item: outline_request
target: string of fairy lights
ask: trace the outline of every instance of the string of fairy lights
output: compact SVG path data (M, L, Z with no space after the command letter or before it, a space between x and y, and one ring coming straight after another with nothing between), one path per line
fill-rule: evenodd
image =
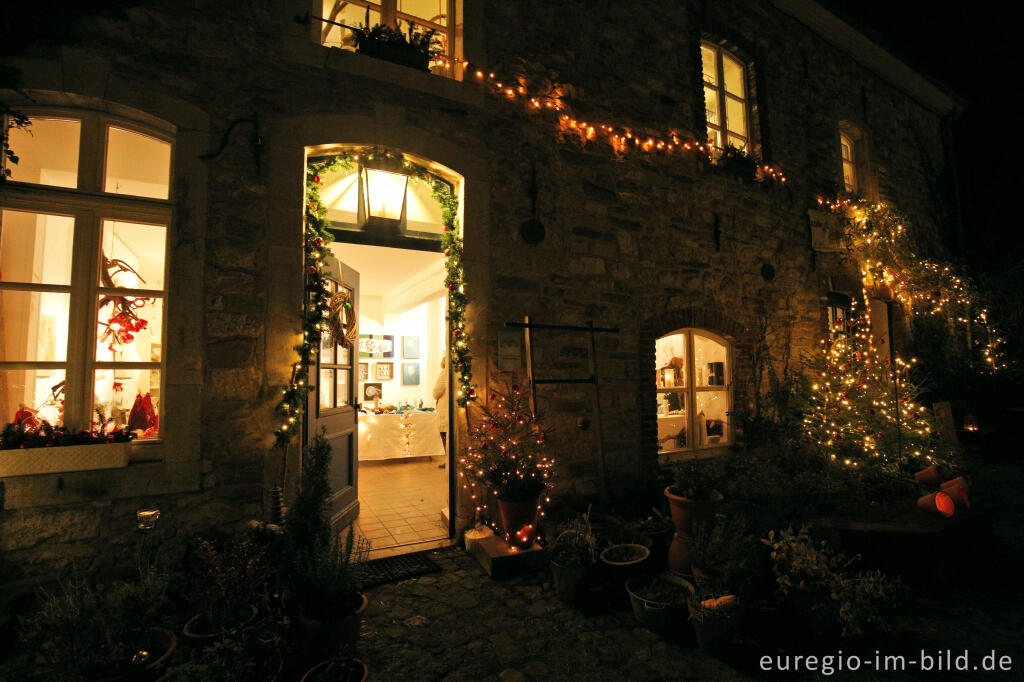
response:
M919 257L908 220L885 203L846 199L833 201L818 197L818 204L845 217L848 246L861 265L862 285L866 292L880 285L885 286L900 303L915 316L945 316L951 327L965 333L971 345L970 352L980 354L980 369L984 372L994 372L1008 368L1003 352L1005 341L989 322L988 311L980 302L983 298L969 278L958 274L951 266Z
M869 307L865 304L863 313L857 314L857 302L852 300L850 328L830 339L822 340L822 352L811 362L815 373L809 408L803 418L805 436L827 452L831 460L847 468L873 467L883 472L904 477L932 463L949 467L953 460L955 450L941 437L927 408L915 402L918 389L910 379L910 370L917 360L906 361L898 355L888 360L872 337Z
M485 405L479 407L474 423L469 426L469 442L459 461L461 465L458 473L462 488L468 492L478 514L488 509L486 492L505 502L527 502L537 500L538 515L544 516L543 503L551 498L539 499L549 485L555 460L545 453L547 437L518 387L513 384L506 395L492 390ZM488 521L492 528L498 530L494 522Z
M331 287L325 271L325 261L333 235L329 228L328 210L321 200L320 189L327 174L353 170L357 162L380 160L402 164L404 172L412 182L427 183L442 212L442 246L446 260L446 285L448 289L447 317L451 335L448 352L459 385L455 398L461 407L475 398L466 315L468 300L462 264L463 247L458 224L458 200L449 184L425 168L387 150L371 149L363 152L344 152L307 163L304 233L304 289L306 297L301 316L302 341L294 347L298 358L291 368L291 376L275 409L279 422L274 430L275 444L282 448L291 441L300 425L310 387L310 369L315 363L324 333L329 329ZM351 311L351 303L346 302L345 308Z

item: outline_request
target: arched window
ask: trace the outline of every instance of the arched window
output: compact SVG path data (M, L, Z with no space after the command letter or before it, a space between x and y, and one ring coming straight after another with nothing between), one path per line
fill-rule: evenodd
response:
M730 146L748 153L751 151L750 100L747 67L741 60L720 45L705 41L701 45L701 52L706 121L709 142L718 152Z
M167 253L172 212L171 173L174 131L92 110L47 109L27 110L32 125L26 130L11 130L10 144L21 159L10 167L10 181L0 202L0 419L3 423L28 418L82 429L102 418L132 429L149 438L158 437L165 374L164 343L168 280Z
M655 350L658 438L658 449L661 454L718 447L731 443L732 437L729 418L732 407L732 370L731 345L725 340L703 329L680 329L656 340Z

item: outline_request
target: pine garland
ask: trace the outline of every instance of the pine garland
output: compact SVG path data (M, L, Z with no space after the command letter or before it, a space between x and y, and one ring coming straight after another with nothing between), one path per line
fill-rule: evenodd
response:
M306 170L306 199L304 229L305 299L301 319L302 341L294 347L297 355L289 380L275 411L281 421L274 431L276 447L284 447L293 439L303 416L309 387L309 373L319 352L322 335L329 327L331 293L324 269L324 259L329 243L333 241L327 217L327 208L321 203L320 188L325 174L341 171L351 171L360 158L360 154L347 152L309 163ZM470 340L466 327L466 308L468 304L461 262L463 249L458 227L458 201L448 184L425 168L403 159L402 163L411 181L427 183L442 210L442 246L446 260L446 283L448 290L448 306L447 317L451 331L449 357L459 382L456 398L458 405L464 406L475 398L475 389L472 383ZM378 158L397 159L402 157L391 152L376 149L365 152L367 160Z

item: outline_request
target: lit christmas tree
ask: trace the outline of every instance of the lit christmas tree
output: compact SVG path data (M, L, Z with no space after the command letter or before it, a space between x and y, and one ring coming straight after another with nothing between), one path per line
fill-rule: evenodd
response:
M468 489L479 510L486 506L483 493L490 492L503 502L525 502L537 500L548 486L554 461L545 454L546 436L516 385L512 387L507 395L496 392L490 394L486 405L471 411L476 418L471 420L469 445L460 460L462 465L459 474L464 488Z
M906 362L897 355L892 362L871 337L869 316L852 313L848 332L823 341L823 350L808 363L813 371L810 404L803 421L806 437L821 448L832 460L845 467L874 469L882 473L906 477L931 464L949 468L954 455L953 448L936 433L931 415L926 407L915 403L919 390L909 377L909 370L916 361Z

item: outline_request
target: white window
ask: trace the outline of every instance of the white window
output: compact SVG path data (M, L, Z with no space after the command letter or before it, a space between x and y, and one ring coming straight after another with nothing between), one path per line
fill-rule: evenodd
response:
M79 430L101 420L137 430L146 438L158 437L165 364L163 352L166 311L168 230L171 217L170 178L173 141L170 133L95 112L48 110L30 114L31 126L26 130L11 130L10 145L21 161L10 166L11 177L0 200L0 420L9 424L19 415Z
M659 452L663 454L722 446L731 443L730 414L732 407L731 348L727 341L707 331L698 329L681 329L656 340L655 359L658 436Z
M461 11L461 0L316 0L322 12L321 45L351 50L355 50L355 40L349 27L371 26L382 24L393 27L401 27L405 33L411 23L416 32L434 31L435 45L439 53L433 64L436 71L458 77L448 60L462 58Z
M848 334L850 328L852 324L851 318L852 300L850 296L832 292L828 296L826 307L826 313L829 332L830 337Z
M701 47L705 108L709 143L719 152L729 146L750 153L749 117L746 67L742 62L719 45L703 42Z
M856 147L854 140L851 136L841 131L840 136L841 153L843 177L844 190L849 193L853 193L857 191L858 187L857 170Z

